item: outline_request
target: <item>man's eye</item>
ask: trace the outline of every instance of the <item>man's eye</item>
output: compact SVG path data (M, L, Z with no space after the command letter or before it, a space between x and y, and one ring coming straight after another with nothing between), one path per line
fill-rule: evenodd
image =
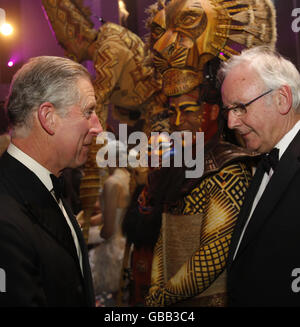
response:
M237 107L230 109L231 110L235 113L237 113L241 112L241 108L240 107Z
M89 109L91 110L87 110L84 112L84 116L87 118L88 118L93 114L94 110L95 109Z

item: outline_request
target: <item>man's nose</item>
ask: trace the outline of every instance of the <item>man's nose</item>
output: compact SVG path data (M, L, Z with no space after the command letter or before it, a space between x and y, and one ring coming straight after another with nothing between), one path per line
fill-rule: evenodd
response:
M239 117L238 117L230 110L228 114L228 119L227 124L229 129L234 129L239 126L241 125L241 121Z
M103 131L103 129L100 122L98 117L96 113L94 111L91 117L91 124L90 133L96 136Z

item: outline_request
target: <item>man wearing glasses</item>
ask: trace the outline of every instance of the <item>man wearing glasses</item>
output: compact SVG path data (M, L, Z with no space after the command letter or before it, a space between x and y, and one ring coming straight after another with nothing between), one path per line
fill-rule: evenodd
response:
M293 64L268 47L258 47L242 52L241 56L234 56L228 62L224 63L219 72L219 78L222 83L222 96L224 107L222 112L228 123L228 127L240 134L248 149L260 152L262 156L251 185L246 194L244 204L240 212L236 226L234 230L227 263L229 301L232 306L299 306L300 300L299 287L294 287L300 265L299 248L300 216L300 203L299 199L300 179L300 74Z

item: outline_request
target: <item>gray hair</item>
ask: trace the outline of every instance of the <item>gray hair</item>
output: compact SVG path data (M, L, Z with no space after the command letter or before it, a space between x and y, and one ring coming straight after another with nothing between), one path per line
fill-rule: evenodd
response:
M10 122L11 127L25 127L29 128L31 126L32 114L42 103L47 102L52 103L62 117L67 113L67 108L75 104L80 102L80 95L78 91L77 84L79 78L85 78L90 80L90 75L86 68L79 64L67 58L51 56L41 56L32 58L17 71L12 80L8 97L6 103L6 108Z
M223 62L218 72L218 79L221 84L231 70L238 65L248 63L250 67L256 71L264 83L267 88L275 90L284 85L288 85L291 89L293 100L292 106L296 112L300 110L300 76L299 72L292 62L286 59L271 47L267 46L260 46L245 50L239 55L234 56L226 62Z

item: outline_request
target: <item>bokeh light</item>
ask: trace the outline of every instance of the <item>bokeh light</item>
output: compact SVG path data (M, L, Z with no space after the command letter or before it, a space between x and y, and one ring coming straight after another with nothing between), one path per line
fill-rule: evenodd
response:
M8 36L12 34L13 33L13 29L12 25L8 23L5 23L1 25L0 29L1 33L5 36Z

